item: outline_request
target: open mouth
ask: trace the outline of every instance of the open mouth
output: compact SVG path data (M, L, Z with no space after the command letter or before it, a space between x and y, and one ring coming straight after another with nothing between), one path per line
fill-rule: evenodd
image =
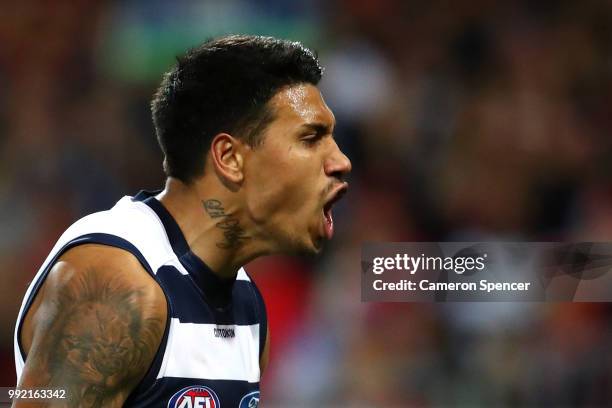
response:
M344 182L334 190L330 197L326 203L323 208L324 225L324 229L325 235L327 239L331 239L333 237L334 229L332 210L333 205L343 197L346 193L348 188L348 183Z

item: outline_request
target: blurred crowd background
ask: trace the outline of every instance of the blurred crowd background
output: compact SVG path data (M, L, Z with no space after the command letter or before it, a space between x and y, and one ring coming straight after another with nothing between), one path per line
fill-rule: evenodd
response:
M335 212L337 236L320 259L270 258L257 261L249 268L267 300L272 336L271 364L262 385L263 407L291 407L584 406L612 405L612 308L609 304L477 303L432 304L366 303L360 302L360 249L364 241L482 241L491 239L535 241L611 241L612 223L612 3L604 1L525 1L275 0L158 1L26 0L2 6L0 21L0 386L15 385L12 349L13 324L26 287L61 232L80 216L112 206L121 196L163 186L162 158L154 136L148 104L156 85L177 54L211 36L229 33L266 34L298 40L317 50L326 69L321 88L338 121L336 139L354 163L350 192Z

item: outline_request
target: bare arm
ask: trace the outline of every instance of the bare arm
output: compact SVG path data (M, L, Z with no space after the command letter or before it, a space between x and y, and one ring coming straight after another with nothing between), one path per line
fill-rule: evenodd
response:
M68 251L52 269L37 297L41 297L37 309L29 311L24 325L31 325L31 339L22 339L24 344L30 344L19 387L59 388L66 390L67 400L53 400L51 406L120 407L133 389L143 377L152 362L163 335L167 317L166 301L161 289L132 255L120 249L97 245L83 245ZM22 400L12 405L16 408L28 407Z

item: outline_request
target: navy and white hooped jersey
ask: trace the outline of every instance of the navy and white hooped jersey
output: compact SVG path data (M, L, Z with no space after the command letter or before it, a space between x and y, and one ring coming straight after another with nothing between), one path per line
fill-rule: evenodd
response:
M88 215L75 223L61 236L30 285L21 306L15 332L14 347L18 381L23 370L25 357L19 341L21 327L24 316L52 266L65 251L77 245L95 243L121 248L132 253L155 279L164 291L168 304L168 320L160 347L148 372L126 401L125 406L177 408L196 407L214 408L225 407L256 407L259 401L260 357L266 340L267 320L264 302L257 288L243 269L240 269L235 280L221 280L190 250L178 225L161 203L155 199L154 193L142 192L134 197L123 197L112 209Z

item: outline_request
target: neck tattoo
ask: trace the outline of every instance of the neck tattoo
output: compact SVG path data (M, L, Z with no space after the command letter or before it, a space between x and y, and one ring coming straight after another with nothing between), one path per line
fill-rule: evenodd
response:
M243 242L252 238L247 236L243 228L239 224L239 220L227 214L226 214L221 201L214 199L211 199L202 201L203 207L211 219L221 219L214 225L223 231L224 241L215 243L217 247L223 249L235 249L240 247L245 243Z

